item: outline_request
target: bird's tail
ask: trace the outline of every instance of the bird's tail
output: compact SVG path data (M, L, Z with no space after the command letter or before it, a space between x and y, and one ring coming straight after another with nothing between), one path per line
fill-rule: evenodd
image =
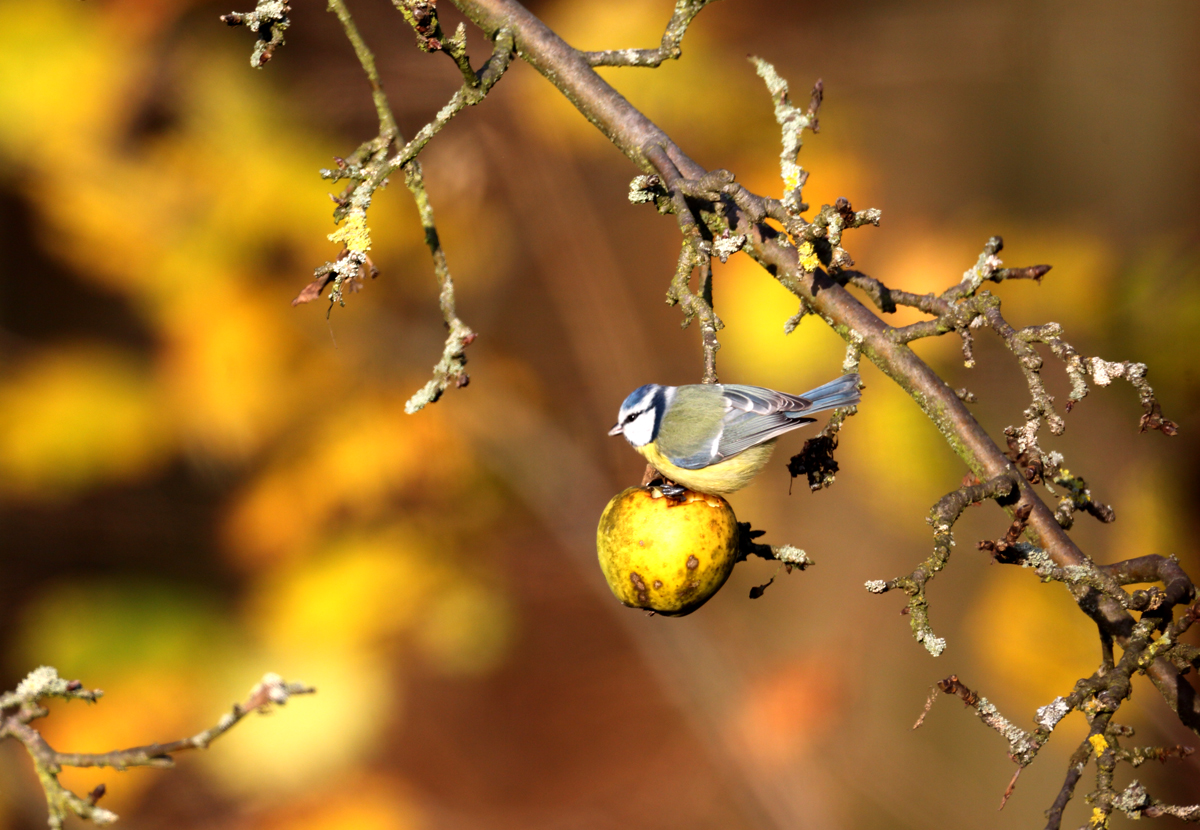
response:
M805 411L805 415L814 413L857 404L861 397L858 387L860 382L860 376L856 373L846 375L809 391L799 396L811 402L811 407Z

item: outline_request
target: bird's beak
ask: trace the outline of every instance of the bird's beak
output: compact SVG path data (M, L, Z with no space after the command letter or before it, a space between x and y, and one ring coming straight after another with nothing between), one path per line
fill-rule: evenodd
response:
M608 431L608 436L614 436L623 433L623 428L622 424L618 423Z

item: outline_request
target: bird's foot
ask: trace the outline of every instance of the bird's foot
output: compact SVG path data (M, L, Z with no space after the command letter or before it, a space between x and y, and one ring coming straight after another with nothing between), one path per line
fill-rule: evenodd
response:
M675 482L664 481L660 488L666 498L679 502L685 501L685 495L688 491L687 488L674 483Z
M648 465L643 478L642 487L659 490L669 500L677 504L686 501L685 495L688 491L686 487L681 486L662 475L653 465Z
M652 484L651 486L655 487L669 500L674 503L679 504L686 501L687 488L679 485L665 478L661 478Z

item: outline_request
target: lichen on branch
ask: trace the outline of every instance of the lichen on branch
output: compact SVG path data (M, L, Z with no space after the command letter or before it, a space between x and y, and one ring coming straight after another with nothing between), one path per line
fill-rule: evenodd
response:
M781 201L785 210L790 214L799 215L808 208L802 200L802 189L809 175L796 161L802 146L803 130L819 131L818 111L823 98L823 83L819 78L814 85L808 108L803 110L793 104L790 99L788 83L777 72L772 64L758 57L750 57L751 61L766 85L774 103L775 117L782 129L782 148L780 158L780 169L784 187Z
M374 57L343 0L328 0L328 8L336 15L370 85L379 124L379 135L365 142L346 158L335 158L335 167L319 171L325 180L350 182L340 195L330 195L335 204L334 217L339 227L328 236L330 241L343 246L337 258L316 268L311 282L293 299L293 306L314 301L328 288L330 305L344 305L346 294L359 291L366 276L375 277L379 274L370 257L371 233L368 221L370 206L378 190L388 185L390 176L400 173L416 204L439 289L439 303L447 333L442 355L434 367L431 380L410 398L405 407L410 414L437 400L451 385L461 388L468 384L465 349L477 336L458 316L452 276L440 240L418 156L431 139L462 110L481 102L510 65L514 52L512 34L502 31L493 34L493 54L478 72L472 69L466 50L465 29L461 24L453 37L444 36L434 3L421 0L393 0L396 7L417 33L419 47L428 52L446 52L460 69L464 79L462 87L412 139L404 143L381 82ZM261 28L261 17L270 11L262 1L252 24ZM250 16L240 15L236 23L251 23Z
M928 520L934 530L934 550L911 574L886 581L873 579L864 585L870 593L880 594L899 589L909 596L907 611L915 639L922 644L932 656L940 656L947 646L945 639L935 635L929 622L926 588L929 581L947 565L954 545L953 526L967 507L990 499L999 501L1009 499L1018 487L1012 475L1000 475L986 482L968 483L942 497L931 510Z
M259 0L253 12L242 13L234 12L220 16L220 20L230 26L244 26L256 33L257 37L250 61L252 67L260 68L272 58L277 48L284 44L284 33L290 25L290 16L291 8L285 0Z
M657 67L667 60L678 59L682 54L682 41L690 24L703 8L716 0L677 0L673 14L665 29L660 46L656 49L616 49L600 51L584 52L583 56L591 66Z

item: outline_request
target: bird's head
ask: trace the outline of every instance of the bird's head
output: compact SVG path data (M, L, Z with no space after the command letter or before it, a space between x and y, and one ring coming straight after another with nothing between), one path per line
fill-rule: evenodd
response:
M628 442L635 447L641 447L653 441L657 434L674 388L655 384L648 384L640 387L629 395L620 408L616 425L609 431L609 435L623 434Z

